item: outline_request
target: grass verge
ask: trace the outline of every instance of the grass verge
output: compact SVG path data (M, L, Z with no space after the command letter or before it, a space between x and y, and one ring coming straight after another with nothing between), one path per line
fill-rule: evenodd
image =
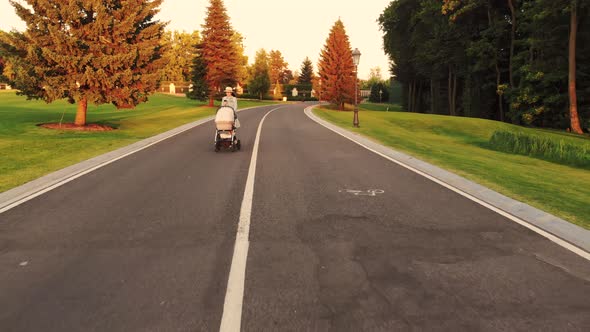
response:
M382 112L360 111L360 128L352 128L352 112L340 112L321 108L314 111L320 117L348 130L362 134L393 148L453 172L505 195L540 209L590 230L590 174L589 170L559 164L526 156L488 149L490 136L497 130L513 131L517 130L538 135L564 135L521 127L499 122L480 119L399 112ZM575 137L583 142L589 139Z
M76 106L63 101L47 104L41 101L27 101L23 96L16 96L15 91L0 91L0 193L52 172L180 126L214 114L216 108L207 107L202 103L183 97L159 94L152 95L147 103L140 104L134 110L118 110L111 105L89 105L87 122L110 125L118 130L99 132L81 132L53 130L41 128L38 124L52 122L73 122L75 116ZM240 108L270 104L256 101L240 101Z

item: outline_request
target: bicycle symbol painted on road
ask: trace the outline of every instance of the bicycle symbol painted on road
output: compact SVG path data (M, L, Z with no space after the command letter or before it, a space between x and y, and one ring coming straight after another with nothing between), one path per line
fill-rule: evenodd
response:
M356 196L377 196L377 194L382 194L386 191L379 189L371 189L364 191L360 190L344 189L343 190L339 190L339 192L341 192L353 194Z

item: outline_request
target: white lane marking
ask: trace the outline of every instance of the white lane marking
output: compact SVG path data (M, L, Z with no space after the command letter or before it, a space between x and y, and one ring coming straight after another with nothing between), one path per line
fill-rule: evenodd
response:
M249 245L249 233L252 205L258 150L263 122L268 115L281 107L279 107L269 111L260 122L256 136L250 164L242 203L240 212L239 221L234 249L226 293L223 312L220 329L221 332L240 332L244 289L246 264Z
M215 119L213 117L196 120L194 126L190 126L184 129L145 145L124 154L98 164L89 168L83 170L77 173L74 173L52 183L45 187L42 187L37 191L32 192L19 197L13 202L5 206L0 208L0 214L24 203L34 198L44 194L67 183L121 159L145 149L173 137L204 124ZM258 108L259 107L251 107L240 110L241 111ZM139 141L131 144L136 144L142 141ZM0 206L4 203L5 202L0 202ZM99 155L93 158L101 157ZM147 138L144 140L148 140L151 138ZM111 151L104 154L114 152ZM120 148L124 149L125 147Z
M453 191L489 209L525 227L533 231L559 245L566 249L571 251L584 258L590 261L590 253L542 229L488 203L443 181L440 180L411 166L390 157L363 144L327 126L313 118L308 112L311 112L311 107L305 108L305 114L312 120L330 130L374 153L420 175Z

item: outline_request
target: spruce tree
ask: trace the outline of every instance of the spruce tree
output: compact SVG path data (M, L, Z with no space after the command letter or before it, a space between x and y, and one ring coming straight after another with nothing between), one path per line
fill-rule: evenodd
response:
M187 98L194 99L204 101L209 97L209 88L207 84L206 76L207 70L207 65L204 59L202 50L203 48L202 44L197 44L195 47L195 56L193 59L191 75L191 79L192 88L187 94Z
M313 65L309 57L306 57L303 62L301 68L301 72L298 79L298 84L312 84L314 77L313 69Z
M344 25L340 19L335 22L331 29L325 45L321 52L318 66L320 75L322 82L321 90L322 99L327 100L337 105L343 111L345 102L352 102L354 98L356 80L355 77L355 67L352 58L352 52L348 36L347 36Z
M230 24L228 16L222 0L210 0L210 5L207 9L207 15L202 33L203 39L203 56L204 60L207 65L207 73L206 78L209 89L209 106L213 106L213 101L216 94L225 86L232 86L236 84L240 72L239 67L241 63L241 58L235 43L234 31Z
M297 84L311 84L313 81L314 76L313 73L313 65L309 59L309 57L305 57L305 59L301 65L301 74L299 74L299 78L297 80Z
M108 1L83 0L79 1L28 1L26 7L16 1L10 0L18 16L28 24L25 33L11 33L9 42L14 49L13 54L20 54L22 62L15 79L21 92L31 98L40 98L48 102L64 98L78 105L75 124L82 126L86 124L87 103L101 104L112 103L119 108L129 108L147 100L147 95L157 89L163 66L161 38L165 24L154 19L162 0Z

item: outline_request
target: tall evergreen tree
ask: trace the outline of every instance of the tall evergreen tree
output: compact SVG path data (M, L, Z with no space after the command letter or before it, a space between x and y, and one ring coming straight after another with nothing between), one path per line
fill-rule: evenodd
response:
M306 57L303 62L301 66L300 73L298 80L298 84L312 84L314 78L314 74L313 65L309 57Z
M204 59L203 54L203 47L201 43L194 46L195 50L195 56L193 59L191 75L191 79L192 89L190 89L186 96L191 99L194 99L204 101L209 97L209 88L207 84L206 73L207 75L207 65Z
M267 94L269 90L271 85L270 78L270 74L268 60L268 53L264 49L260 49L256 54L254 63L251 69L250 77L250 81L248 83L248 90L250 94L259 96L261 101L266 93Z
M220 92L222 87L235 85L238 81L239 67L241 63L239 54L236 46L235 33L231 25L222 0L210 0L210 4L207 10L207 14L202 32L203 40L203 55L204 61L207 65L207 73L206 78L209 89L209 106L213 106L213 102L216 94Z
M157 89L163 66L161 38L165 24L154 19L162 0L106 1L83 0L79 1L28 1L26 7L13 0L9 0L18 16L28 24L25 33L11 33L8 43L13 47L13 54L20 56L22 62L15 72L15 87L30 98L40 98L48 102L66 97L71 103L78 103L75 124L82 126L86 124L87 103L101 104L112 103L119 108L129 108L147 100L147 95Z
M322 81L321 91L322 99L327 100L336 105L343 111L345 102L352 102L354 99L356 79L355 78L355 67L352 58L352 52L348 36L347 36L344 25L339 18L331 29L325 44L321 52L318 66L320 77Z

